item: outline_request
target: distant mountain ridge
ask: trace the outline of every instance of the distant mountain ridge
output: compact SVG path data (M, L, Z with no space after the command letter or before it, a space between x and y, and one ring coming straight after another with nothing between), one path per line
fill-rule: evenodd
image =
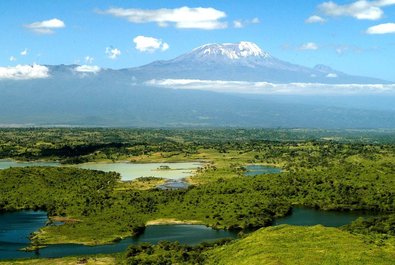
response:
M190 52L179 56L171 60L157 61L138 67L126 68L118 70L103 68L96 69L92 66L68 65L46 65L50 69L49 74L56 78L72 76L77 77L88 77L92 74L94 78L101 78L105 76L112 76L120 81L124 80L136 82L141 84L152 79L193 79L208 80L241 81L267 82L284 84L289 83L309 83L332 84L388 84L392 82L375 78L349 75L322 64L317 65L312 68L294 64L276 58L264 51L254 43L242 41L238 43L210 44L206 44L196 48ZM76 68L86 67L85 71L76 71Z
M355 76L340 72L322 64L315 67L311 68L290 63L276 58L261 49L257 44L243 41L238 43L210 44L203 45L187 53L170 60L162 61L158 61L139 67L126 69L129 73L144 79L150 79L150 75L156 78L189 79L221 80L232 81L262 81L276 83L288 83L292 82L309 83L348 84L385 84L390 82L375 78Z
M310 68L285 62L275 58L252 43L242 42L234 44L210 44L201 46L188 53L167 61L159 61L139 67L115 70L86 65L59 65L47 66L49 76L45 78L17 80L9 79L0 79L0 126L19 124L44 125L112 126L131 127L256 127L273 128L277 127L290 128L300 127L311 128L395 128L395 112L393 108L376 108L384 98L387 104L393 105L390 97L371 97L358 99L363 104L336 104L336 98L330 100L335 104L322 104L317 102L326 102L326 98L300 97L297 102L281 94L274 98L269 95L251 96L201 91L190 91L156 87L147 82L152 79L191 78L205 80L242 80L286 83L290 82L375 83L386 82L378 79L351 76L322 65ZM343 101L357 100L355 97L342 97ZM364 101L374 102L366 110Z

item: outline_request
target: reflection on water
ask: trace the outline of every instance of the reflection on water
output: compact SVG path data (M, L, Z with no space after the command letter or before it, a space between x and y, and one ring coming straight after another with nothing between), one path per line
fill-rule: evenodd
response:
M327 211L315 209L300 207L293 207L291 215L275 220L274 225L287 224L291 225L308 226L316 225L320 224L324 226L333 227L339 227L350 223L360 217L370 217L371 215L358 211Z
M248 165L244 167L247 171L243 174L246 176L255 176L265 174L270 174L281 173L282 170L279 168L272 167L268 166L258 165Z

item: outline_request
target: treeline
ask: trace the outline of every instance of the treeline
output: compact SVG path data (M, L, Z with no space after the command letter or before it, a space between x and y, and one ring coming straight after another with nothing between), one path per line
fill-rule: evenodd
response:
M119 173L106 173L98 171L69 168L45 167L28 167L24 168L12 168L4 170L0 170L0 211L13 211L21 209L46 210L49 215L72 216L82 216L94 209L106 207L103 204L112 194L114 186L120 178Z
M145 243L138 245L131 245L126 251L124 255L123 264L132 265L170 264L190 264L197 265L206 263L206 253L208 250L222 246L229 242L228 238L210 243L203 243L196 246L189 246L180 244L177 242L162 241L155 245Z
M24 160L47 159L55 159L62 160L69 157L71 163L90 160L95 157L85 157L99 151L105 154L101 156L110 159L118 157L123 154L128 155L139 155L154 152L182 152L188 154L196 153L198 148L212 148L222 152L230 150L253 150L256 145L263 147L281 145L294 145L298 143L310 142L320 145L336 143L352 144L352 151L359 146L372 145L392 145L395 141L395 131L387 130L314 130L290 129L106 129L94 128L90 129L70 128L27 128L23 129L0 129L0 158L14 158ZM275 147L273 152L266 154L274 156L278 155Z

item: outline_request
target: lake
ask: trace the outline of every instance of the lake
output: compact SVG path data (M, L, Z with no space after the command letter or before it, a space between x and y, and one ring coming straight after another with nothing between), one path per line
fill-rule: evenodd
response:
M41 211L36 212L32 211L18 211L20 212L6 213L0 213L0 259L11 259L37 257L61 257L67 256L99 254L100 253L106 254L124 251L129 245L147 242L154 244L164 240L173 241L177 241L183 244L194 245L207 241L213 241L225 238L237 238L237 233L223 230L217 230L201 225L160 225L148 226L145 230L143 234L135 238L130 237L114 244L94 246L87 246L76 244L63 244L49 245L45 248L39 250L39 256L32 252L17 251L27 246L29 242L28 235L32 232L36 231L46 223L47 219L46 213Z
M17 250L27 246L29 242L28 236L33 232L37 231L46 224L47 220L47 216L46 212L40 211L17 211L19 212L5 213L0 213L0 259L11 258L17 258L30 257L34 254L20 251Z
M123 181L129 181L141 177L154 177L178 180L191 176L192 176L197 168L202 166L202 163L196 162L163 163L139 163L141 164L123 162L115 163L99 163L91 162L93 163L88 163L72 165L71 166L85 169L98 170L106 172L112 171L120 174ZM61 166L61 164L57 162L42 162L38 161L30 162L19 162L11 160L0 160L0 170L12 167L42 166L50 166L52 167ZM164 167L169 169L159 169Z
M359 217L368 217L373 216L359 211L326 211L309 208L301 207L294 207L291 214L285 217L279 218L274 221L274 225L287 224L291 225L306 226L311 226L320 224L324 226L333 227L339 227L350 223L355 220Z
M144 164L127 163L90 163L75 165L77 167L85 169L98 170L106 172L112 171L120 173L123 181L128 181L133 180L140 177L154 177L179 180L187 177L192 176L197 168L202 166L202 164L197 162L190 162L168 163L142 163ZM169 167L169 169L160 169L160 167Z
M87 246L76 244L62 244L50 245L45 248L39 250L39 257L59 257L79 255L88 255L101 253L105 254L125 251L129 245L147 242L155 244L162 240L177 241L183 244L195 245L205 241L212 241L225 238L237 238L236 232L221 230L217 230L201 225L156 225L154 226L148 226L142 235L134 238L130 237L114 244L94 246ZM34 252L29 252L17 251L25 247L30 243L28 237L30 233L37 231L46 224L47 220L46 212L40 211L20 211L9 213L0 213L0 259L11 259L37 257ZM275 220L274 225L286 224L293 225L302 225L307 226L320 224L325 226L336 227L342 226L350 223L359 217L365 217L372 216L359 212L325 211L300 207L294 207L291 215Z
M6 169L12 167L18 167L37 166L50 166L52 167L56 166L60 166L60 163L56 162L35 161L33 162L19 162L11 160L0 160L0 170L2 169Z
M247 165L246 167L245 165L246 172L244 172L244 176L255 176L263 174L271 174L280 173L283 171L279 168L269 166L259 165Z

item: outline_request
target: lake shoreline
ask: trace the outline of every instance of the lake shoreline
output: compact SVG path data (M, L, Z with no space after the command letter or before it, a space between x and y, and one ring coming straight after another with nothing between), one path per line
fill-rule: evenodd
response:
M161 218L159 219L151 220L147 222L146 221L146 226L165 225L183 225L181 224L188 225L206 225L202 222L197 220L180 220L172 218Z

